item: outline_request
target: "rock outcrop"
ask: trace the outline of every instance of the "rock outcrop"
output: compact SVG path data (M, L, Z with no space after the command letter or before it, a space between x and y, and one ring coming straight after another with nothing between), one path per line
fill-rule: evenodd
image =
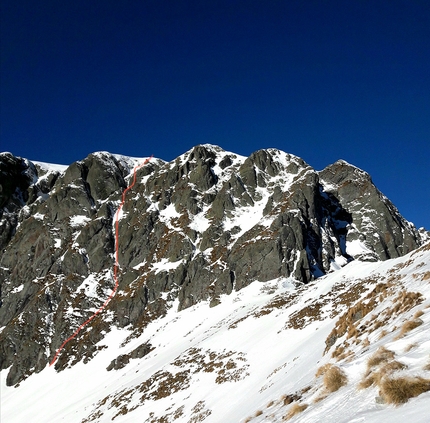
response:
M420 243L420 235L412 224L404 219L392 202L379 191L373 183L369 174L358 168L349 164L341 159L318 173L324 187L325 193L335 196L353 218L346 237L347 242L358 241L368 249L359 255L363 259L384 260L399 257L416 248Z
M255 281L265 281L281 277L290 277L299 283L306 283L353 260L383 260L402 255L418 247L428 235L417 231L377 189L368 174L340 160L319 173L299 158L275 149L260 150L246 158L210 145L200 145L169 163L154 159L137 172L137 184L128 194L118 226L120 275L119 290L106 311L94 318L84 331L65 347L55 367L60 370L81 360L90 360L100 347L95 346L113 325L128 326L138 335L149 321L162 315L176 302L180 310L204 300L214 307L220 302L220 296L242 288ZM58 347L105 301L114 286L111 274L115 249L114 217L136 160L103 152L92 154L60 171L3 152L0 156L0 279L1 287L0 328L0 369L9 369L7 383L13 385L48 365Z

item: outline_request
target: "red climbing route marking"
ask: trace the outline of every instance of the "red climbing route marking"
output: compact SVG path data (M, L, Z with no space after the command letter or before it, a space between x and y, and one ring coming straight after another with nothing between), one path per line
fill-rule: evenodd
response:
M123 206L125 202L127 192L133 188L136 182L136 171L145 165L151 160L153 156L152 156L144 160L144 162L139 165L135 166L133 170L133 179L131 184L123 191L121 204L119 206L115 215L115 259L113 277L115 284L110 296L106 299L104 303L94 314L78 327L78 329L68 338L67 338L57 350L51 362L50 363L50 367L54 364L58 357L60 353L67 343L77 336L77 334L103 310L114 296L119 286L118 277L119 262L118 261L119 237L119 216Z

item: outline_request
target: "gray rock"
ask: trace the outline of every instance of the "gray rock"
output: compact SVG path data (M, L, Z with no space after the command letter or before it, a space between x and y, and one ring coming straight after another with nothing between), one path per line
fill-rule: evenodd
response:
M136 185L127 195L118 229L119 243L118 292L109 303L109 314L101 313L63 349L54 367L59 371L77 362L91 360L101 347L94 346L113 325L131 328L136 336L144 332L148 323L165 314L176 299L181 310L205 300L211 308L218 305L222 296L255 282L287 277L306 283L332 270L334 260L382 260L408 253L429 238L425 230L417 231L377 189L368 174L340 160L318 173L301 159L274 149L260 150L245 159L214 146L201 144L169 163L153 159L136 173ZM100 307L115 287L112 275L115 258L114 217L135 163L127 158L100 152L70 165L64 173L47 171L44 167L6 153L0 155L0 326L6 326L0 334L0 370L9 369L7 384L13 385L46 367L63 341L91 316L90 310ZM144 344L129 355L118 357L108 368L117 369L148 352L148 345ZM368 249L366 254L353 256L348 254L347 243L359 239ZM97 293L96 297L88 295L91 290Z
M416 228L402 217L396 207L375 187L369 174L343 161L339 160L319 173L321 180L329 187L328 192L334 196L337 200L352 217L351 227L346 236L347 241L359 239L374 253L369 254L370 258L382 260L399 257L411 251L421 244L421 238Z
M119 356L111 362L107 368L107 371L118 370L126 366L130 361L130 359L142 358L150 353L154 349L150 343L145 343L140 345L129 354L124 354Z

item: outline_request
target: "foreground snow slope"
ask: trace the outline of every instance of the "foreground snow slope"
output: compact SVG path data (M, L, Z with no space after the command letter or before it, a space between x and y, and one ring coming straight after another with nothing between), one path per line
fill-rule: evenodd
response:
M392 377L419 376L428 381L430 376L430 244L419 249L401 258L375 263L352 262L343 268L304 286L291 279L280 279L262 283L256 282L237 292L223 296L219 305L211 309L206 301L178 313L173 306L166 316L150 323L139 338L129 338L130 330L113 328L99 344L99 351L94 359L85 364L81 362L59 373L51 367L31 376L16 387L7 387L5 381L7 371L1 372L1 421L10 423L31 422L189 422L283 422L292 409L305 408L290 421L305 422L380 422L403 423L408 420L420 423L429 422L430 392L426 392L399 406L391 404L375 384L359 390L384 362L371 367L369 360L384 348L389 351L390 363L397 363ZM344 385L335 390L326 383L321 367L328 363L344 374ZM148 346L142 358L123 358L141 345ZM106 369L117 358L117 370ZM408 321L417 321L416 325L403 326Z

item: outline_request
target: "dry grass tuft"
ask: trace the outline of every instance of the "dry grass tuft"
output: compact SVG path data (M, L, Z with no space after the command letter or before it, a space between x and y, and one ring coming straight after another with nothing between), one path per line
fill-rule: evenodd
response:
M346 349L344 345L340 345L333 351L332 355L332 358L336 359L336 361L346 360L349 361L354 357L354 352L350 350Z
M424 315L424 311L423 310L419 310L414 314L413 318L416 319L417 319L423 315Z
M294 416L304 411L308 406L307 404L303 403L304 404L294 403L291 407L287 414L283 417L284 422L285 421L290 419Z
M353 305L349 305L347 312L341 315L337 321L333 329L326 339L326 347L324 353L327 353L330 348L335 344L338 339L345 335L347 339L354 339L357 344L361 341L357 340L363 335L369 333L386 324L386 320L377 319L377 316L370 318L368 323L364 321L364 317L373 311L377 305L386 299L392 292L392 284L388 283L378 283L373 290L367 294L367 296ZM407 301L411 302L408 297ZM414 306L417 304L414 301ZM371 325L369 322L374 322ZM375 282L371 280L370 282Z
M325 399L327 398L328 394L324 392L325 393L322 393L312 401L315 403L316 403L320 402Z
M422 276L422 280L429 280L430 278L430 272L429 271L425 272Z
M399 339L401 338L407 333L415 329L423 324L423 322L421 319L417 318L417 319L410 320L405 322L402 326L400 330L399 335L394 339Z
M370 369L381 364L381 363L385 363L390 361L394 359L395 353L387 349L384 347L380 347L369 359L367 365L369 370Z
M336 361L346 360L347 362L351 362L355 355L353 351L347 351L336 359L338 360Z
M341 369L336 366L332 366L327 372L324 376L323 382L326 389L330 392L334 392L347 383L347 378L345 374Z
M323 376L330 366L332 366L332 364L328 363L318 368L316 373L315 376L315 377L319 377Z
M391 361L383 366L377 371L370 372L366 376L358 385L358 389L366 389L374 385L380 386L383 378L388 375L392 374L393 372L406 369L407 367L406 365L397 361Z
M379 383L380 377L380 373L378 372L374 372L365 377L358 385L358 389L366 389L374 385Z
M378 339L380 340L385 337L388 333L388 331L384 329L385 330L382 330L380 334Z
M406 369L406 365L398 361L394 360L395 354L384 347L380 347L369 359L367 363L367 370L366 374L362 380L358 385L358 389L366 389L374 385L381 387L383 380L394 372Z
M292 403L301 399L301 395L295 394L289 394L287 395L283 395L281 399L284 405L288 405Z
M299 391L300 394L304 394L310 391L312 387L310 384L309 386L307 386L303 388Z
M381 395L387 403L399 405L405 403L410 399L430 390L430 379L425 379L421 377L385 377L380 382Z
M345 352L345 347L342 345L338 345L333 352L331 356L333 357L331 358L335 358L341 355Z
M323 376L323 384L326 391L330 393L335 392L343 386L347 384L347 378L344 372L337 366L328 363L317 370L316 377Z
M417 343L413 343L409 345L405 348L404 352L406 353L419 346L418 345Z
M389 350L384 347L380 347L368 360L367 365L367 370L366 374L363 379L358 386L359 389L366 389L374 385L379 385L383 376L391 373L397 370L405 369L403 368L407 367L401 363L394 360L395 354ZM377 371L373 369L376 367L380 367Z
M384 365L381 369L381 373L385 374L386 375L392 373L396 371L403 370L407 369L407 365L402 363L395 360L394 360Z
M395 304L392 310L392 313L397 315L406 312L410 310L416 306L422 303L423 297L421 293L417 292L413 292L402 290L394 300Z

